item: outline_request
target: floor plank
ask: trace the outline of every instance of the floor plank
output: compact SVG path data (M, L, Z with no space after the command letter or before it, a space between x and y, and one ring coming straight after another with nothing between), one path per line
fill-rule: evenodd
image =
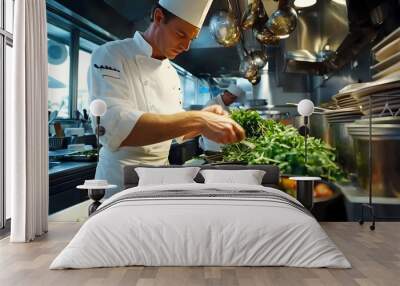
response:
M53 271L48 270L49 265L58 253L64 248L81 226L81 222L50 222L49 233L29 244L10 244L8 238L0 240L0 285L5 286L30 285L55 285L59 286L84 285L125 285L148 286L178 286L182 285L205 286L225 285L230 286L302 285L307 286L333 285L366 286L385 286L398 285L398 273L400 273L400 222L381 222L377 224L377 229L373 232L369 230L368 225L361 226L356 223L348 222L334 222L321 224L330 237L343 252L352 264L353 268L348 270L338 269L314 269L279 267L135 267L77 270Z

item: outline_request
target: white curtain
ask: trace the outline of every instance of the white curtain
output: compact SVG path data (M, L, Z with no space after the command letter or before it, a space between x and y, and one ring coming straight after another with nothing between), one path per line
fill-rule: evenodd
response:
M15 4L13 61L14 59L13 82L13 95L6 99L6 120L7 124L6 135L6 187L11 188L11 233L10 242L29 242L46 232L48 228L48 163L47 90L48 85L47 58L47 39L46 0L16 0Z

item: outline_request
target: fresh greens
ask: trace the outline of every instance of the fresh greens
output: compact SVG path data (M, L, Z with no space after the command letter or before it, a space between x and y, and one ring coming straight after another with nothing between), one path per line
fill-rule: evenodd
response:
M275 164L279 166L283 174L320 176L332 181L346 181L345 175L341 169L335 162L335 156L334 149L319 139L313 137L309 137L307 143L308 148L307 165L307 174L304 166L305 160L304 150L305 138L293 127L284 125L273 120L265 120L255 111L248 111L240 109L233 111L231 117L245 129L247 136L247 141L257 145L253 150L244 144L236 143L238 144L225 145L223 149L223 161L226 162L236 161L245 162L249 164Z

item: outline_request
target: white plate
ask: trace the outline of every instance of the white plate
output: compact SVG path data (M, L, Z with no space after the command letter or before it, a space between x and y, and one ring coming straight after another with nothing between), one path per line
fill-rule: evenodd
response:
M400 38L400 27L399 27L391 33L378 43L373 47L371 48L372 52L375 52L383 47L394 40L398 38Z
M389 58L399 52L400 52L400 37L398 37L398 38L388 43L388 44L384 46L380 49L375 52L375 59L380 62L381 62Z
M376 64L370 67L370 68L374 73L378 73L392 66L400 61L400 52L397 53L383 61Z
M390 75L395 73L399 71L400 71L400 60L399 58L399 62L391 66L390 66L386 69L385 69L378 73L373 75L372 77L374 80L384 78L382 77L390 76Z

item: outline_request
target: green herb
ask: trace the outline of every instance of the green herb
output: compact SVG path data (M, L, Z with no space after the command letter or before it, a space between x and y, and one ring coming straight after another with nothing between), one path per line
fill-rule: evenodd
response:
M249 148L248 145L239 143L227 145L223 147L223 162L240 161L250 164L274 164L279 166L282 173L296 175L306 175L304 148L305 141L303 136L292 126L287 126L273 120L265 120L255 111L248 111L239 109L232 112L231 117L245 129L247 137L246 141L255 145L255 148ZM335 156L334 149L320 139L309 137L307 143L308 148L307 167L307 175L314 176L320 176L331 181L341 181L343 182L347 180L345 174L335 161Z

